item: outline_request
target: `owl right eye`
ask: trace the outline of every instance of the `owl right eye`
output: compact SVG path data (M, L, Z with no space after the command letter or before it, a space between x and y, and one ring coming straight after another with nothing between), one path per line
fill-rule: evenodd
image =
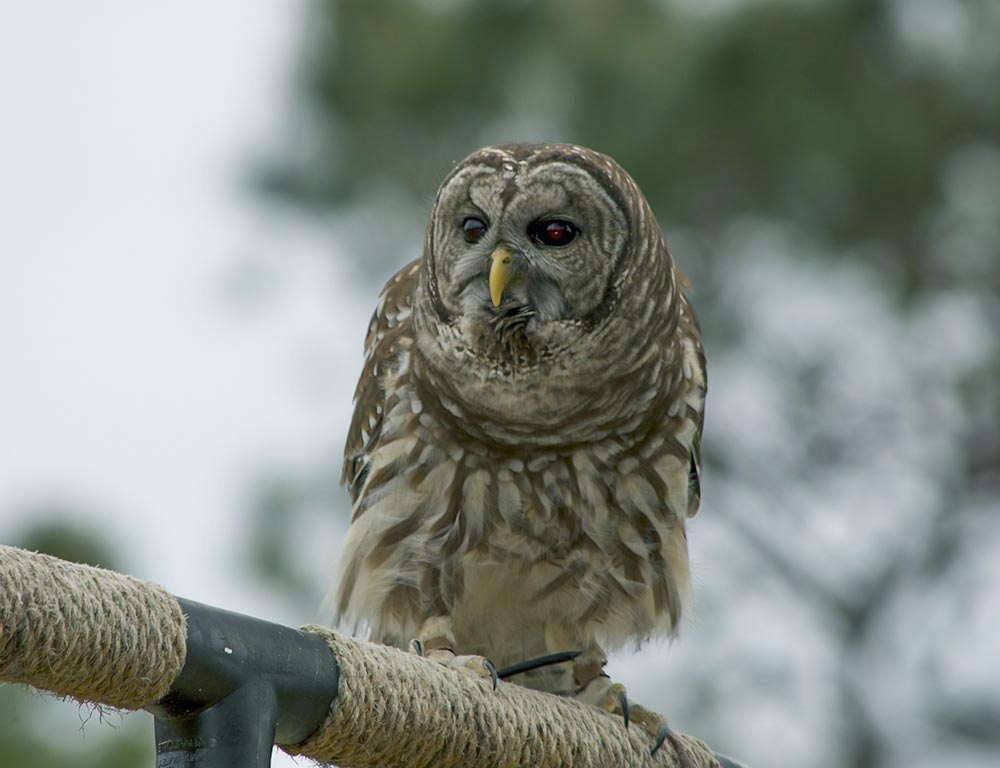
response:
M485 233L487 229L487 224L478 218L472 217L468 217L463 221L462 228L465 240L469 243L474 243L479 241Z

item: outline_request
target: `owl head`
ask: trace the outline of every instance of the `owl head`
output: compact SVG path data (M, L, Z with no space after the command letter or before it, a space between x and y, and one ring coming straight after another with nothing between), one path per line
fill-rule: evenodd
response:
M428 225L414 317L422 352L442 369L453 370L456 358L461 364L462 376L477 378L545 377L549 391L555 378L599 383L648 348L653 336L676 318L674 267L651 209L631 177L612 158L584 148L565 144L509 144L483 148L456 165L440 186Z

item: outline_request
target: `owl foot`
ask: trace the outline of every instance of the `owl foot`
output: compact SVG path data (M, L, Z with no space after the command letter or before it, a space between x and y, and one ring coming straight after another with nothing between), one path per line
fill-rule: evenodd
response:
M498 672L492 661L481 656L473 655L457 655L454 650L454 641L450 628L450 620L446 617L436 617L425 622L421 630L421 637L410 641L410 653L450 668L458 670L476 677L491 680L493 689L496 690L498 682Z
M579 689L575 699L621 717L627 729L632 722L638 725L654 739L650 754L655 756L664 743L668 741L676 752L681 766L691 768L690 759L685 749L668 726L664 716L629 700L624 685L612 682L602 671Z
M456 669L480 678L487 678L491 680L493 689L496 690L499 678L497 670L493 662L484 657L472 655L457 655L451 648L441 648L427 649L419 639L413 639L410 643L410 652L416 655L452 669Z

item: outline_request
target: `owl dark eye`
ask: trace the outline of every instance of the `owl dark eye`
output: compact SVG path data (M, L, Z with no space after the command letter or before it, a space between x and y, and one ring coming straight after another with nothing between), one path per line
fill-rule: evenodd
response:
M479 241L485 233L487 229L487 224L478 218L472 217L468 217L463 221L462 228L466 242L470 243L474 243Z
M537 242L546 246L564 246L573 241L578 233L576 226L565 220L550 220L546 221L538 220L528 226L528 235Z

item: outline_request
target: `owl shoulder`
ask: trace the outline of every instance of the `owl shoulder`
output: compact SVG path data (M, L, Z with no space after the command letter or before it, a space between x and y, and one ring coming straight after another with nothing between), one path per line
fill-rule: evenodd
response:
M415 260L402 268L389 279L381 291L366 334L364 363L354 396L354 411L345 446L341 483L347 486L353 499L357 498L370 468L370 453L380 437L386 394L385 383L387 374L392 371L401 350L411 338L410 321L420 265L419 260Z

